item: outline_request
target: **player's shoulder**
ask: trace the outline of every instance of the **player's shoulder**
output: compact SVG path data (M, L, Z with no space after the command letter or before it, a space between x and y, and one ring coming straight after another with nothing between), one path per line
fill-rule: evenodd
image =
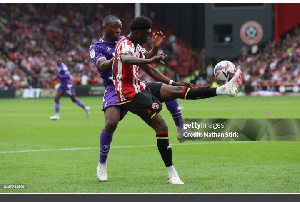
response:
M115 47L117 48L115 49L119 49L122 45L123 47L122 43L123 45L124 43L127 39L125 37L121 39L117 42Z
M64 63L62 63L62 67L66 67L68 66Z
M92 44L89 49L92 50L92 49L96 49L97 47L97 49L102 47L104 45L105 41L104 42L102 38L100 38L100 39Z
M122 35L120 36L119 37L119 41L124 38L126 38L126 36Z
M117 44L116 46L120 46L122 44L126 46L128 46L129 44L129 46L133 44L127 37L123 37L125 38L120 39Z
M129 41L129 39L128 38L124 36L125 37L119 38L119 39L118 43L116 44L118 44L125 41Z

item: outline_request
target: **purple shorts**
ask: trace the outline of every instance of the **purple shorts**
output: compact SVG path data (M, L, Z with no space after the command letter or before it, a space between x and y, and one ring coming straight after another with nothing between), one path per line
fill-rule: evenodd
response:
M122 108L117 96L114 85L107 85L105 89L105 93L103 99L103 110L101 111L105 111L105 109L111 106L120 106L121 108L120 113L120 120L122 120L124 118L128 111Z
M67 85L60 85L57 90L57 92L67 93L69 96L75 95L75 88L74 90L73 85L69 85L71 84Z

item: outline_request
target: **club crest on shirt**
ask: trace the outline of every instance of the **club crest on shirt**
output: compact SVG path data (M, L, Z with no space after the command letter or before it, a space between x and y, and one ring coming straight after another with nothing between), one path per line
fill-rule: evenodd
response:
M111 48L107 46L108 52Z
M95 50L93 48L90 52L90 57L93 58L95 57Z
M159 109L159 107L158 103L153 103L152 106L153 109Z

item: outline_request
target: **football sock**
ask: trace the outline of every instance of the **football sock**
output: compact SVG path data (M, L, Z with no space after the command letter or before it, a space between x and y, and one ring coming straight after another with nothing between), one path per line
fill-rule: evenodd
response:
M213 97L217 95L216 92L216 88L203 87L199 87L194 89L186 87L184 87L182 94L182 99L192 99L190 100L203 99Z
M112 140L113 134L106 133L103 129L100 135L100 151L99 162L102 163L106 163L108 153L109 153L110 148L110 144Z
M107 166L107 162L103 163L98 162L98 166Z
M169 167L173 165L172 160L172 151L171 146L169 146L168 132L161 132L156 134L157 140L157 146L163 160L166 167Z
M76 97L75 103L82 108L85 109L85 105L78 99Z
M174 173L176 173L176 171L173 165L168 167L167 168L168 174L170 175Z
M60 103L59 99L58 101L55 101L55 115L59 115Z
M177 99L175 99L168 102L165 102L166 106L168 110L171 114L176 126L180 128L184 127L183 126L183 122L182 113L179 105Z

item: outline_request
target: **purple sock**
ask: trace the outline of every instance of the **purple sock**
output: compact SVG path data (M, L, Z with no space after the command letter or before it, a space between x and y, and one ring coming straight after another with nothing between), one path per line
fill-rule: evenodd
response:
M110 148L110 144L112 140L113 134L110 134L106 133L103 129L100 135L100 153L99 162L102 163L106 163L107 158Z
M60 105L60 101L58 100L59 101L55 101L55 114L59 114Z
M76 98L75 102L76 104L84 109L85 109L85 105L78 99Z
M165 102L167 108L170 112L174 121L176 126L180 128L184 127L183 126L183 120L181 110L179 105L177 99L174 99L174 100L167 102Z

